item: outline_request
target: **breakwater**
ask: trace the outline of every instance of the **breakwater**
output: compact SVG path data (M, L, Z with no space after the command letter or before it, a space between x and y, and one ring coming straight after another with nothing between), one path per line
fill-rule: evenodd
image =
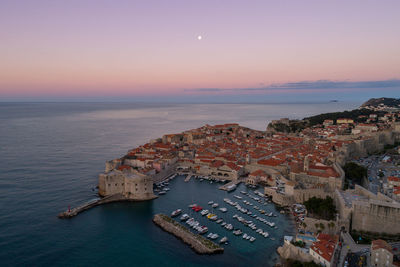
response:
M213 242L199 235L192 233L189 229L175 221L167 215L163 214L156 214L153 219L153 222L165 231L170 233L180 239L185 243L189 245L196 253L201 254L214 254L223 253L224 249Z
M59 213L57 217L61 219L70 218L74 217L80 213L96 206L108 203L122 201L143 201L140 199L133 199L127 198L122 194L118 193L116 194L104 197L103 198L87 202L77 207L69 209L66 211ZM154 198L151 199L153 199L157 198L155 195ZM149 200L147 199L142 199L145 200Z

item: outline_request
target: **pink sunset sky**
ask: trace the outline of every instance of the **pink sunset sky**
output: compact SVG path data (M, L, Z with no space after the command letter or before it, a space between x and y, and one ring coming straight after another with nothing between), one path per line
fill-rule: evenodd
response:
M281 94L351 91L355 95L365 91L370 93L381 89L382 81L387 94L400 95L400 0L378 1L362 0L356 1L214 1L118 1L86 0L56 1L27 1L3 0L0 6L0 98L83 97L124 97L202 95ZM320 80L327 81L319 87ZM308 82L298 86L303 80Z

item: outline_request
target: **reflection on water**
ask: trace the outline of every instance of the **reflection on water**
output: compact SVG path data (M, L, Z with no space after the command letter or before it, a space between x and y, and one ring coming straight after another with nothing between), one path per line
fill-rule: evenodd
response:
M59 220L55 216L70 205L75 206L94 198L92 189L97 183L97 175L104 170L104 161L122 156L128 150L162 134L178 132L208 124L235 122L255 129L264 130L268 121L282 117L298 118L319 113L354 107L354 104L342 103L304 104L193 104L165 105L159 104L103 103L1 103L0 109L0 208L0 261L4 266L13 265L55 265L59 266L116 265L127 266L138 265L218 265L243 263L270 262L275 250L273 242L263 244L258 240L253 244L260 249L253 249L245 243L232 241L231 248L224 255L199 257L174 237L169 236L151 223L151 216L156 212L168 212L179 207L185 207L191 202L207 205L201 201L221 199L227 194L208 184L173 182L172 191L165 196L152 202L132 203L115 203L99 207L83 213L71 220ZM277 229L277 236L282 236L285 227ZM287 219L282 218L282 224L288 225Z

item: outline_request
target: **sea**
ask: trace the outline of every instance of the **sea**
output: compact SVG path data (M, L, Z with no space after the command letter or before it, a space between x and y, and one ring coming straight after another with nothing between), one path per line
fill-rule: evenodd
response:
M4 103L0 105L0 266L272 266L278 258L276 248L281 244L284 236L293 232L294 226L287 216L279 213L272 203L262 207L278 216L269 218L278 225L277 229L257 223L270 233L270 238L264 238L246 227L241 227L257 239L252 243L234 235L215 223L202 218L200 214L190 214L221 236L227 236L230 241L222 255L198 255L182 242L154 225L151 218L157 213L170 213L178 207L189 213L188 205L194 203L210 208L206 203L212 200L229 209L225 215L217 212L225 221L234 222L232 215L239 212L223 202L223 198L235 199L233 195L240 195L239 190L251 190L242 185L234 192L230 193L218 190L218 184L194 179L185 184L183 175L176 178L169 184L171 191L157 199L145 202L112 203L90 209L71 219L57 219L58 213L96 198L95 188L97 184L98 174L103 171L105 161L123 156L128 150L167 133L175 133L209 124L234 123L264 131L269 121L285 117L293 119L328 112L348 110L357 107L360 103L346 102L300 103L236 104L192 104L126 103Z

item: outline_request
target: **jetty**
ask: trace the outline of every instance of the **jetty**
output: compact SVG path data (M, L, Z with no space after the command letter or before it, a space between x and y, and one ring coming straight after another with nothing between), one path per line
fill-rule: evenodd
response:
M193 175L189 174L188 174L184 181L185 182L189 182Z
M70 208L67 210L63 212L59 213L57 217L61 219L71 218L79 214L80 213L85 211L96 206L108 203L122 201L141 201L127 198L123 196L123 194L118 193L116 194L104 197L99 199L95 199L85 203L79 206L74 208ZM158 197L154 196L154 198Z
M232 191L235 189L236 189L237 185L241 183L243 181L239 179L238 180L232 181L219 187L220 190L229 191L227 192Z
M223 248L211 241L207 239L200 235L192 233L189 229L182 225L177 222L170 217L164 214L156 214L153 219L154 223L165 231L172 234L179 239L180 239L185 243L189 245L196 253L201 254L216 254L225 252Z

